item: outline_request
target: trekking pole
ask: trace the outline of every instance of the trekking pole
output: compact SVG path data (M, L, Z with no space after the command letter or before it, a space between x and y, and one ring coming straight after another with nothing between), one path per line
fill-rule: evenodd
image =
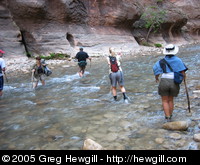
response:
M8 78L7 80L6 72L4 70L4 74L7 84L8 82Z
M32 84L32 89L34 87L33 80L34 72L32 72L31 80Z
M190 106L190 101L187 87L185 77L184 79L184 83L187 97L188 104L188 108L190 114L191 113Z

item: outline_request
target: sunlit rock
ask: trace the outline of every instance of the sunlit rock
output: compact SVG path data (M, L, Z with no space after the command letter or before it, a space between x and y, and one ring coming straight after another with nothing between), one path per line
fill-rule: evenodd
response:
M172 122L168 122L164 124L163 123L163 128L169 130L176 130L183 131L187 130L189 125L188 124L186 121L176 121Z
M90 139L87 139L84 141L83 148L81 149L86 150L103 150L103 147L101 145L94 141Z

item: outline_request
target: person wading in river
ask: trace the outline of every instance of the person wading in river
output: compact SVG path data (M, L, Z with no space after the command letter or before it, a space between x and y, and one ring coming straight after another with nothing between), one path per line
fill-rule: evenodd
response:
M6 65L4 59L2 58L4 53L6 53L2 50L0 50L0 98L3 94L3 89L4 83L3 72L4 74L5 76Z
M178 83L174 82L175 80L175 72L183 73L182 74L184 79L186 78L186 74L185 73L188 69L184 64L180 58L176 56L174 56L178 53L179 49L178 47L172 44L170 44L166 46L163 51L163 54L166 55L165 58L156 62L153 67L153 70L155 77L156 82L159 83L159 84L158 89L158 94L161 95L162 100L162 104L167 122L171 121L172 115L174 108L174 97L177 97L179 93L180 87ZM161 75L161 79L160 82L159 81L159 75Z
M84 52L82 47L78 50L81 50L76 54L75 58L78 59L78 64L80 69L79 74L79 75L81 78L84 74L87 63L86 60L89 59L91 63L91 59L86 52Z
M41 58L40 57L36 57L36 64L33 65L32 70L32 81L34 82L33 84L33 88L36 88L38 84L39 80L41 81L42 85L45 85L45 80L44 75L45 77L44 72L44 66L46 66L46 64L44 64L41 62Z
M109 51L110 55L111 56L107 57L107 62L109 66L109 76L112 88L111 86L111 88L113 96L115 101L117 100L117 83L119 84L121 91L123 95L124 100L127 104L128 102L128 98L126 94L126 91L124 85L124 78L122 70L120 63L121 57L120 55L116 55L116 53L115 53L113 48L109 48Z

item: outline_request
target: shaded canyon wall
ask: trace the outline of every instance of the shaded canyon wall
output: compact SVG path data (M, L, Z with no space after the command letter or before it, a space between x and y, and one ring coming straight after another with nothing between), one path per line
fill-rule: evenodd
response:
M146 7L154 5L158 6L164 10L167 11L164 23L162 23L160 31L157 33L152 33L150 36L150 42L161 43L163 44L171 42L178 43L185 43L199 40L200 36L200 0L165 0L161 1L153 0L27 0L0 0L0 49L3 49L7 55L14 56L25 56L26 54L35 55L48 55L51 53L65 53L74 56L80 46L83 46L90 55L101 55L108 52L108 47L112 46L118 49L128 52L134 52L135 47L139 47L140 40L144 38L147 33L147 30L143 28L134 26L135 22L140 21L140 18Z

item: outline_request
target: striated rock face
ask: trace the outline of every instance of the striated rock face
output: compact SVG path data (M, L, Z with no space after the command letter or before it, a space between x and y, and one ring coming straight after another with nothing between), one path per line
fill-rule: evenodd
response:
M146 35L147 30L132 26L137 21L139 21L142 14L147 6L157 5L167 11L166 17L161 29L160 33L150 35L150 41L155 42L157 41L162 43L171 42L184 42L199 39L200 31L200 25L199 12L200 8L198 0L164 0L161 2L157 2L154 0L28 0L0 0L0 48L6 51L7 55L23 55L27 54L36 55L48 55L51 53L58 53L60 52L75 55L78 50L79 46L83 46L90 55L98 55L108 53L108 48L112 46L125 52L134 52L135 47L139 47L138 40Z

